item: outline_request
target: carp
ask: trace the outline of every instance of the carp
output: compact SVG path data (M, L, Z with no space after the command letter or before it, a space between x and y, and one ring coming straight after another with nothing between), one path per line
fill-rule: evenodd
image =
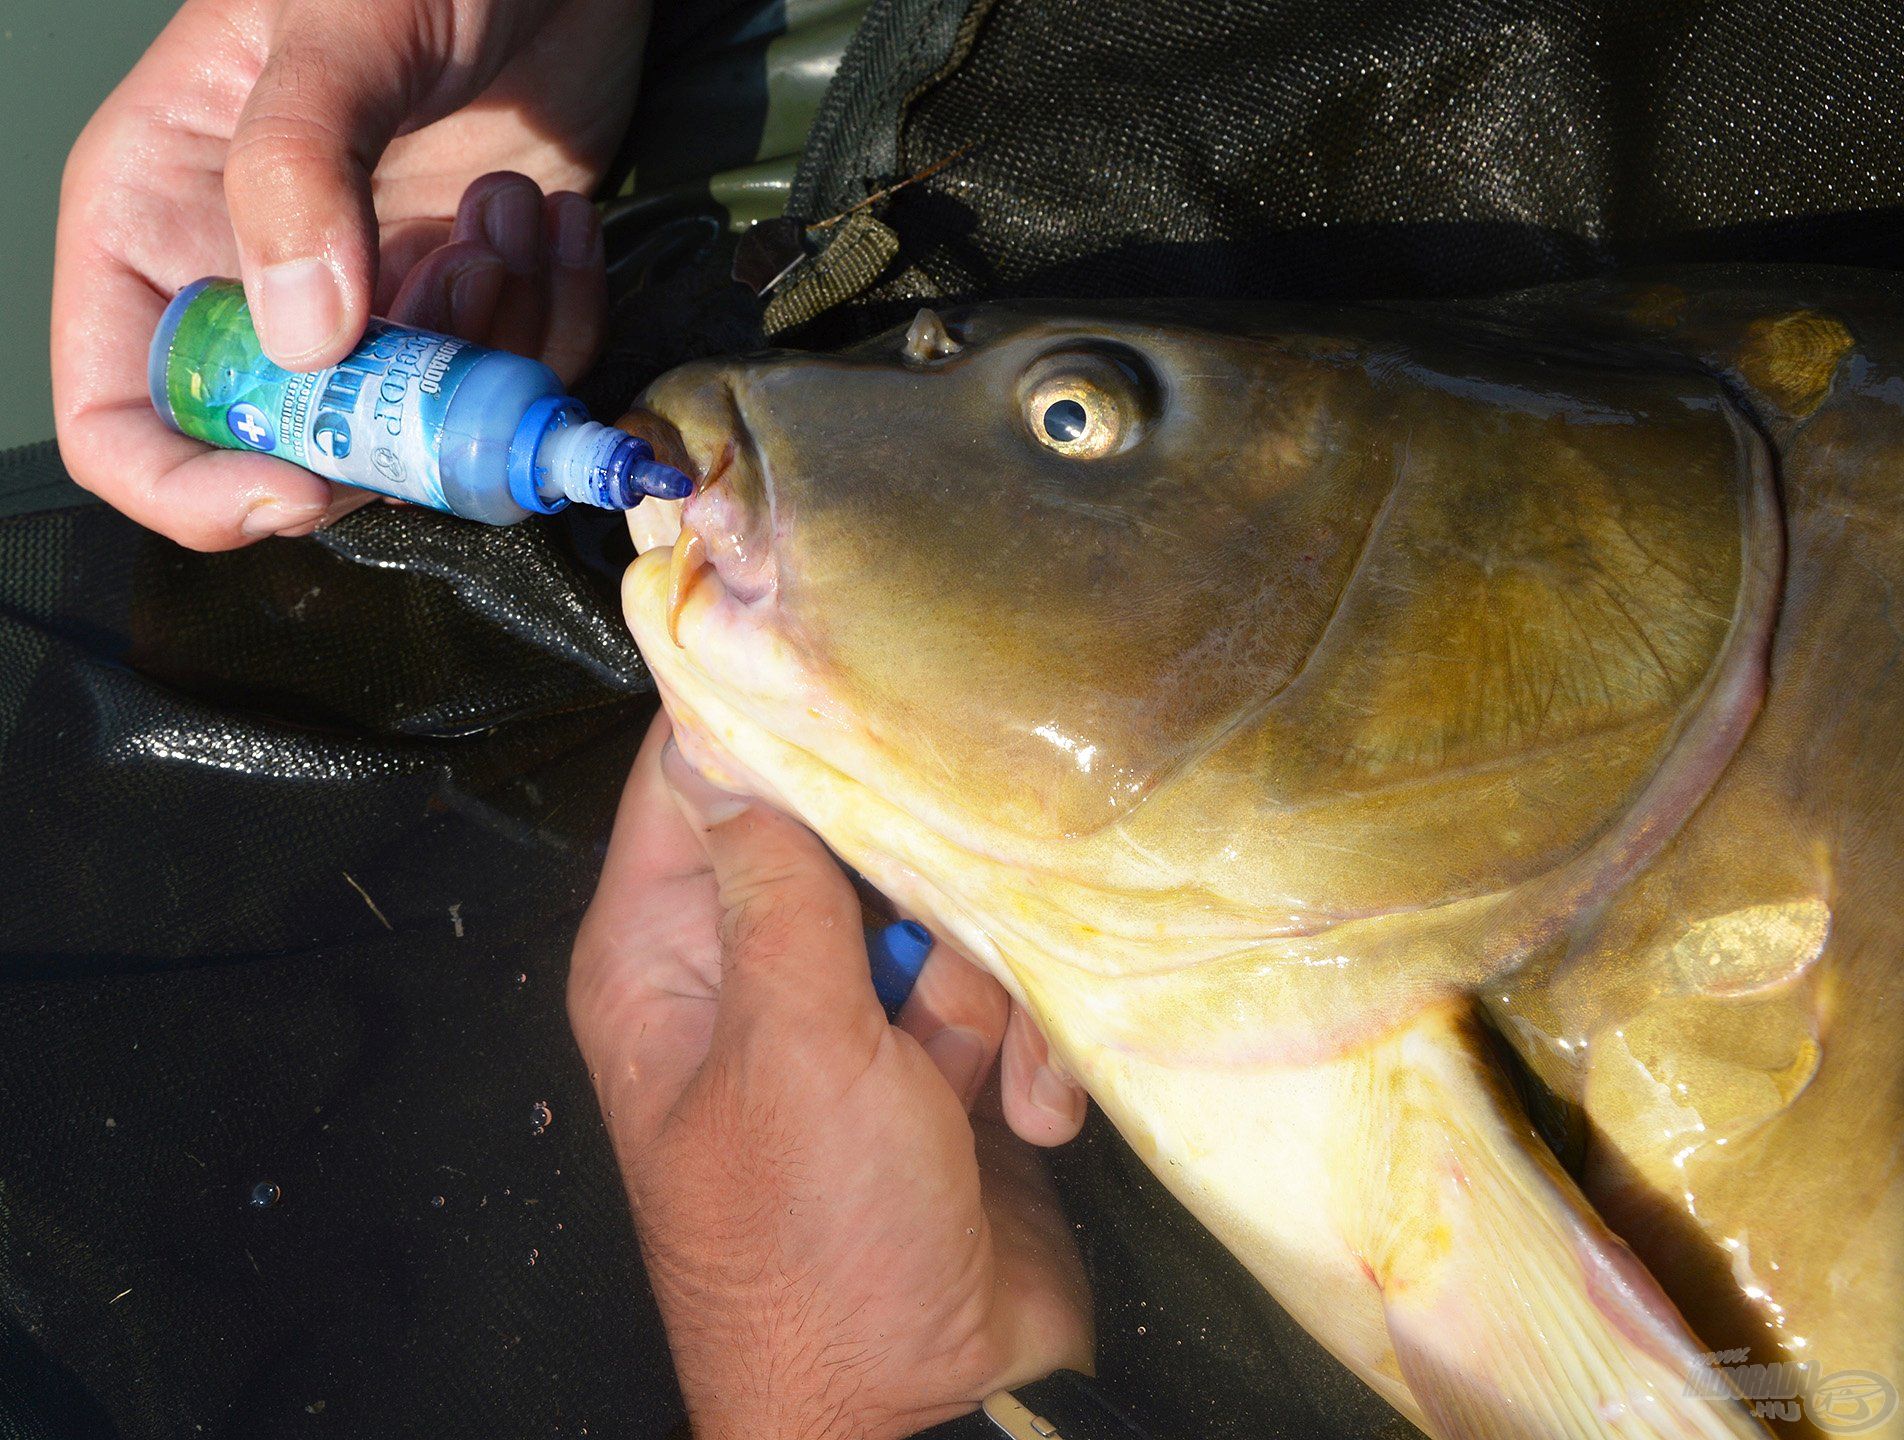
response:
M1484 301L1276 311L1183 302L986 305L934 314L842 354L779 353L682 367L653 384L642 404L676 428L699 485L683 504L640 507L624 608L689 758L715 780L796 814L885 893L998 977L1147 1166L1329 1351L1426 1432L1452 1438L1897 1433L1904 1283L1904 307L1890 282L1855 272L1711 270L1547 288Z

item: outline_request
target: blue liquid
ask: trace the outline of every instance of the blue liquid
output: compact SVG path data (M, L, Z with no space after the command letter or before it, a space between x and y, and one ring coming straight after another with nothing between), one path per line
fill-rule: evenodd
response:
M456 389L443 422L437 453L444 499L450 512L492 524L512 524L531 514L510 491L509 474L511 452L517 447L523 419L538 401L567 397L557 375L539 362L503 352L490 352L479 359ZM560 488L547 500L562 498Z
M373 320L359 345L337 365L312 373L287 372L263 357L241 288L234 281L207 279L189 285L169 304L154 334L147 366L152 401L160 416L182 434L225 448L270 454L330 479L491 524L506 525L577 502L623 511L649 494L678 499L693 489L688 476L655 460L648 442L592 420L549 368L535 361L417 329Z

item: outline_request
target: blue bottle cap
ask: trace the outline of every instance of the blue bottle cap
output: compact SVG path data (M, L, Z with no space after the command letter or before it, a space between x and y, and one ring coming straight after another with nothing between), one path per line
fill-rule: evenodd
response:
M592 421L578 401L553 394L535 402L525 413L511 444L508 463L510 494L525 510L551 514L573 501L610 510L627 511L649 495L676 500L692 493L694 483L687 475L655 459L649 443L617 428Z
M612 448L600 467L600 473L591 477L594 493L590 498L590 503L617 510L631 509L644 498L681 499L693 493L693 480L682 472L656 459L649 441L603 426L605 434L614 436Z
M552 432L587 420L586 410L576 401L564 395L556 394L543 397L532 404L519 422L510 446L507 463L507 479L511 498L526 511L551 515L567 507L569 500L559 495L551 499L543 494L538 467L544 440Z
M908 919L867 931L867 946L875 991L889 1019L896 1019L910 994L925 964L933 945L933 937L926 927Z

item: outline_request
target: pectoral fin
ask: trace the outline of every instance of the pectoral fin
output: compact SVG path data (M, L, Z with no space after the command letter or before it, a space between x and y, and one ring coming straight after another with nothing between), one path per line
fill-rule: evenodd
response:
M1335 1164L1348 1241L1378 1289L1398 1366L1432 1430L1446 1440L1548 1440L1554 1437L1762 1437L1766 1432L1713 1374L1706 1351L1643 1265L1607 1227L1546 1149L1496 1072L1479 1031L1452 1007L1435 1012L1370 1049Z

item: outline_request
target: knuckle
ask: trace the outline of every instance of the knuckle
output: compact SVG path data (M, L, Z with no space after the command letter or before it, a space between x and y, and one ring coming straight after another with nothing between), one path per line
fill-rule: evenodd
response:
M770 965L784 959L801 935L811 928L811 907L795 889L783 882L766 884L725 911L721 925L723 951L731 964Z
M75 431L79 423L79 418L62 408L56 408L55 426L61 461L70 477L81 489L110 502L115 487L110 482L118 477L110 466L96 464L75 442Z
M976 979L970 987L970 1023L982 1033L1002 1037L1008 1025L1013 1003L1003 988L995 979L971 966ZM960 962L969 966L969 962Z
M792 853L773 856L752 868L745 878L723 887L722 947L730 962L773 963L786 957L817 933L857 934L858 902L842 874L829 865L822 870L808 857Z
M333 170L349 152L348 139L333 122L274 103L247 115L232 142L224 162L228 192L235 183L244 190L263 188L274 191L294 188L299 180L295 172L318 166Z
M534 189L539 197L541 192L538 182L524 173L513 170L494 170L481 175L466 188L465 195L480 190L486 193L503 187L520 186Z
M91 117L68 151L62 168L60 196L62 209L84 202L109 207L119 199L120 184L128 168L128 158L148 155L154 143L163 139L162 130L147 113L110 101Z

